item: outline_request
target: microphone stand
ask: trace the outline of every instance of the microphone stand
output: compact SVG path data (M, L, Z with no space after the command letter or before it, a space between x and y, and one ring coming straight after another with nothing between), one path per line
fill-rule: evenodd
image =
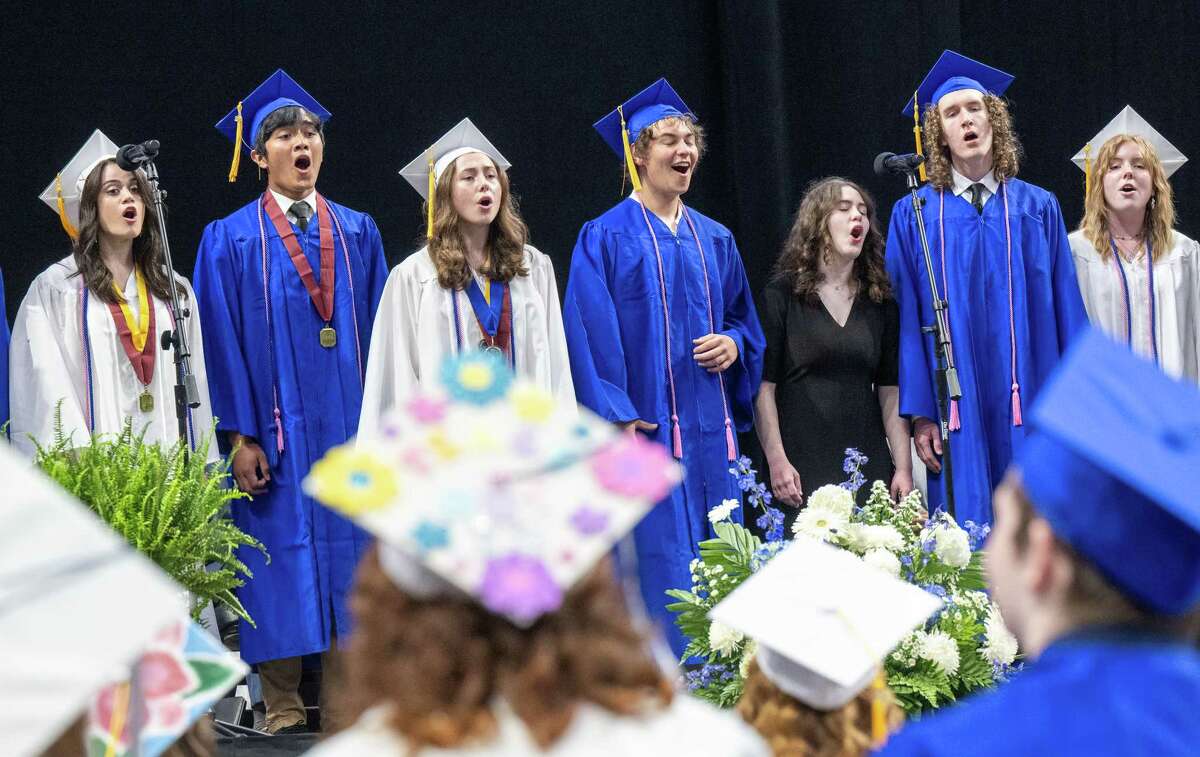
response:
M160 334L162 348L173 350L176 379L175 392L175 405L179 436L184 448L185 458L190 452L188 432L188 409L199 407L200 401L195 376L191 371L189 350L183 322L190 312L181 308L180 295L172 260L165 218L164 201L166 193L160 189L158 173L153 160L146 160L141 167L150 183L153 200L157 213L157 222L163 247L164 261L167 270L172 304L173 328Z
M934 335L934 349L937 362L936 378L942 447L942 476L945 483L946 507L951 517L955 517L955 507L951 445L949 430L949 402L961 398L961 389L957 371L951 350L946 301L940 297L936 284L933 265L922 212L923 202L918 194L919 182L915 168L905 172L916 220L926 268L935 320L934 325L922 327L922 332Z

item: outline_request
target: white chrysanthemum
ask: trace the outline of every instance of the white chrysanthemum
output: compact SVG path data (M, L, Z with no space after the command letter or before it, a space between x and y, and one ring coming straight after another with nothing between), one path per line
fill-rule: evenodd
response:
M948 675L952 676L957 672L960 662L958 646L952 637L940 630L934 630L925 634L921 640L918 650L918 655L922 658L929 660L939 667Z
M985 659L992 663L998 663L1004 665L1012 665L1015 660L1018 649L1018 643L1016 637L1007 629L997 607L993 607L985 622L985 630L986 640L981 652Z
M714 525L728 518L734 510L740 506L739 500L734 499L725 499L721 504L711 509L708 514L708 520Z
M744 637L742 633L718 621L712 621L709 630L709 648L723 657L730 657Z
M868 550L862 557L863 561L868 565L895 577L899 577L901 566L899 560L894 553L886 549L879 548Z
M823 541L831 541L846 530L849 524L847 515L824 508L811 505L801 511L794 522L792 528L793 534L804 535Z
M747 678L750 664L756 655L757 649L757 643L753 640L747 641L743 652L743 656L739 668L739 674L742 679Z
M971 558L971 553L968 534L962 529L950 524L943 524L933 531L935 547L934 551L938 559L948 566L961 569L967 566Z
M810 495L807 504L808 509L817 508L840 514L843 519L849 519L854 507L854 499L850 491L840 486L828 484L819 488Z
M848 544L853 551L860 552L865 552L875 549L884 549L896 552L902 549L904 544L903 538L897 529L890 525L878 525L854 524L850 526Z

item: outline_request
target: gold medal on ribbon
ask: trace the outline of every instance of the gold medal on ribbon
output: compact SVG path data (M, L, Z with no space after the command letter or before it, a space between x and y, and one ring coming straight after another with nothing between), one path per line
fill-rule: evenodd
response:
M319 337L320 345L325 348L333 348L337 342L337 337L335 329L328 325L327 325L319 331Z
M148 413L154 410L154 397L147 389L139 396L138 401L139 409L143 412Z

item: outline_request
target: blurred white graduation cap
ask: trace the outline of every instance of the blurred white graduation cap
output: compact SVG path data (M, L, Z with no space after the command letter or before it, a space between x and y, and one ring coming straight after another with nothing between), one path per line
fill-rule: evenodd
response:
M0 445L0 476L8 493L0 510L0 647L5 653L3 690L0 694L0 727L6 755L40 754L83 712L94 695L130 665L153 637L180 615L180 588L81 505L5 445Z
M90 136L71 159L47 186L38 197L58 214L64 230L73 238L77 236L80 198L84 183L91 172L103 160L114 158L119 147L97 128Z
M1081 170L1087 171L1089 161L1094 160L1103 145L1114 136L1122 134L1129 134L1143 137L1153 146L1164 169L1165 175L1169 177L1188 160L1178 149L1167 140L1128 104L1097 134L1070 159Z
M853 554L805 537L797 537L792 544L710 611L710 617L756 640L758 647L756 659L761 670L779 689L817 710L833 710L842 707L871 683L881 662L894 647L941 606L939 598L868 565Z

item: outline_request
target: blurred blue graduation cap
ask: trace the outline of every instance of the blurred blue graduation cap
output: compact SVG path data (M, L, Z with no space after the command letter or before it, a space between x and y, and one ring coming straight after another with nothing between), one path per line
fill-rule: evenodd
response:
M1056 534L1096 565L1112 583L1144 608L1163 614L1180 614L1200 603L1200 391L1195 385L1167 377L1154 365L1094 329L1078 337L1032 411L1032 431L1015 464L1036 510L1049 521Z
M264 120L273 112L289 106L300 106L317 116L323 123L332 115L292 78L283 69L278 69L244 98L223 118L215 125L218 130L235 143L233 163L230 172L230 182L235 182L240 158L240 148L244 147L248 151L253 150L253 143ZM243 128L245 119L249 119L250 127L248 131Z
M612 150L626 161L635 190L640 190L640 184L632 158L631 147L644 129L665 118L678 117L695 118L688 107L665 79L661 78L623 103L593 125L596 130Z
M911 116L914 112L914 98L919 106L919 112L923 113L928 105L937 103L944 95L960 90L971 89L999 96L1008 88L1014 79L1012 75L950 50L945 50L917 88L915 97L910 97L901 112L902 116Z

